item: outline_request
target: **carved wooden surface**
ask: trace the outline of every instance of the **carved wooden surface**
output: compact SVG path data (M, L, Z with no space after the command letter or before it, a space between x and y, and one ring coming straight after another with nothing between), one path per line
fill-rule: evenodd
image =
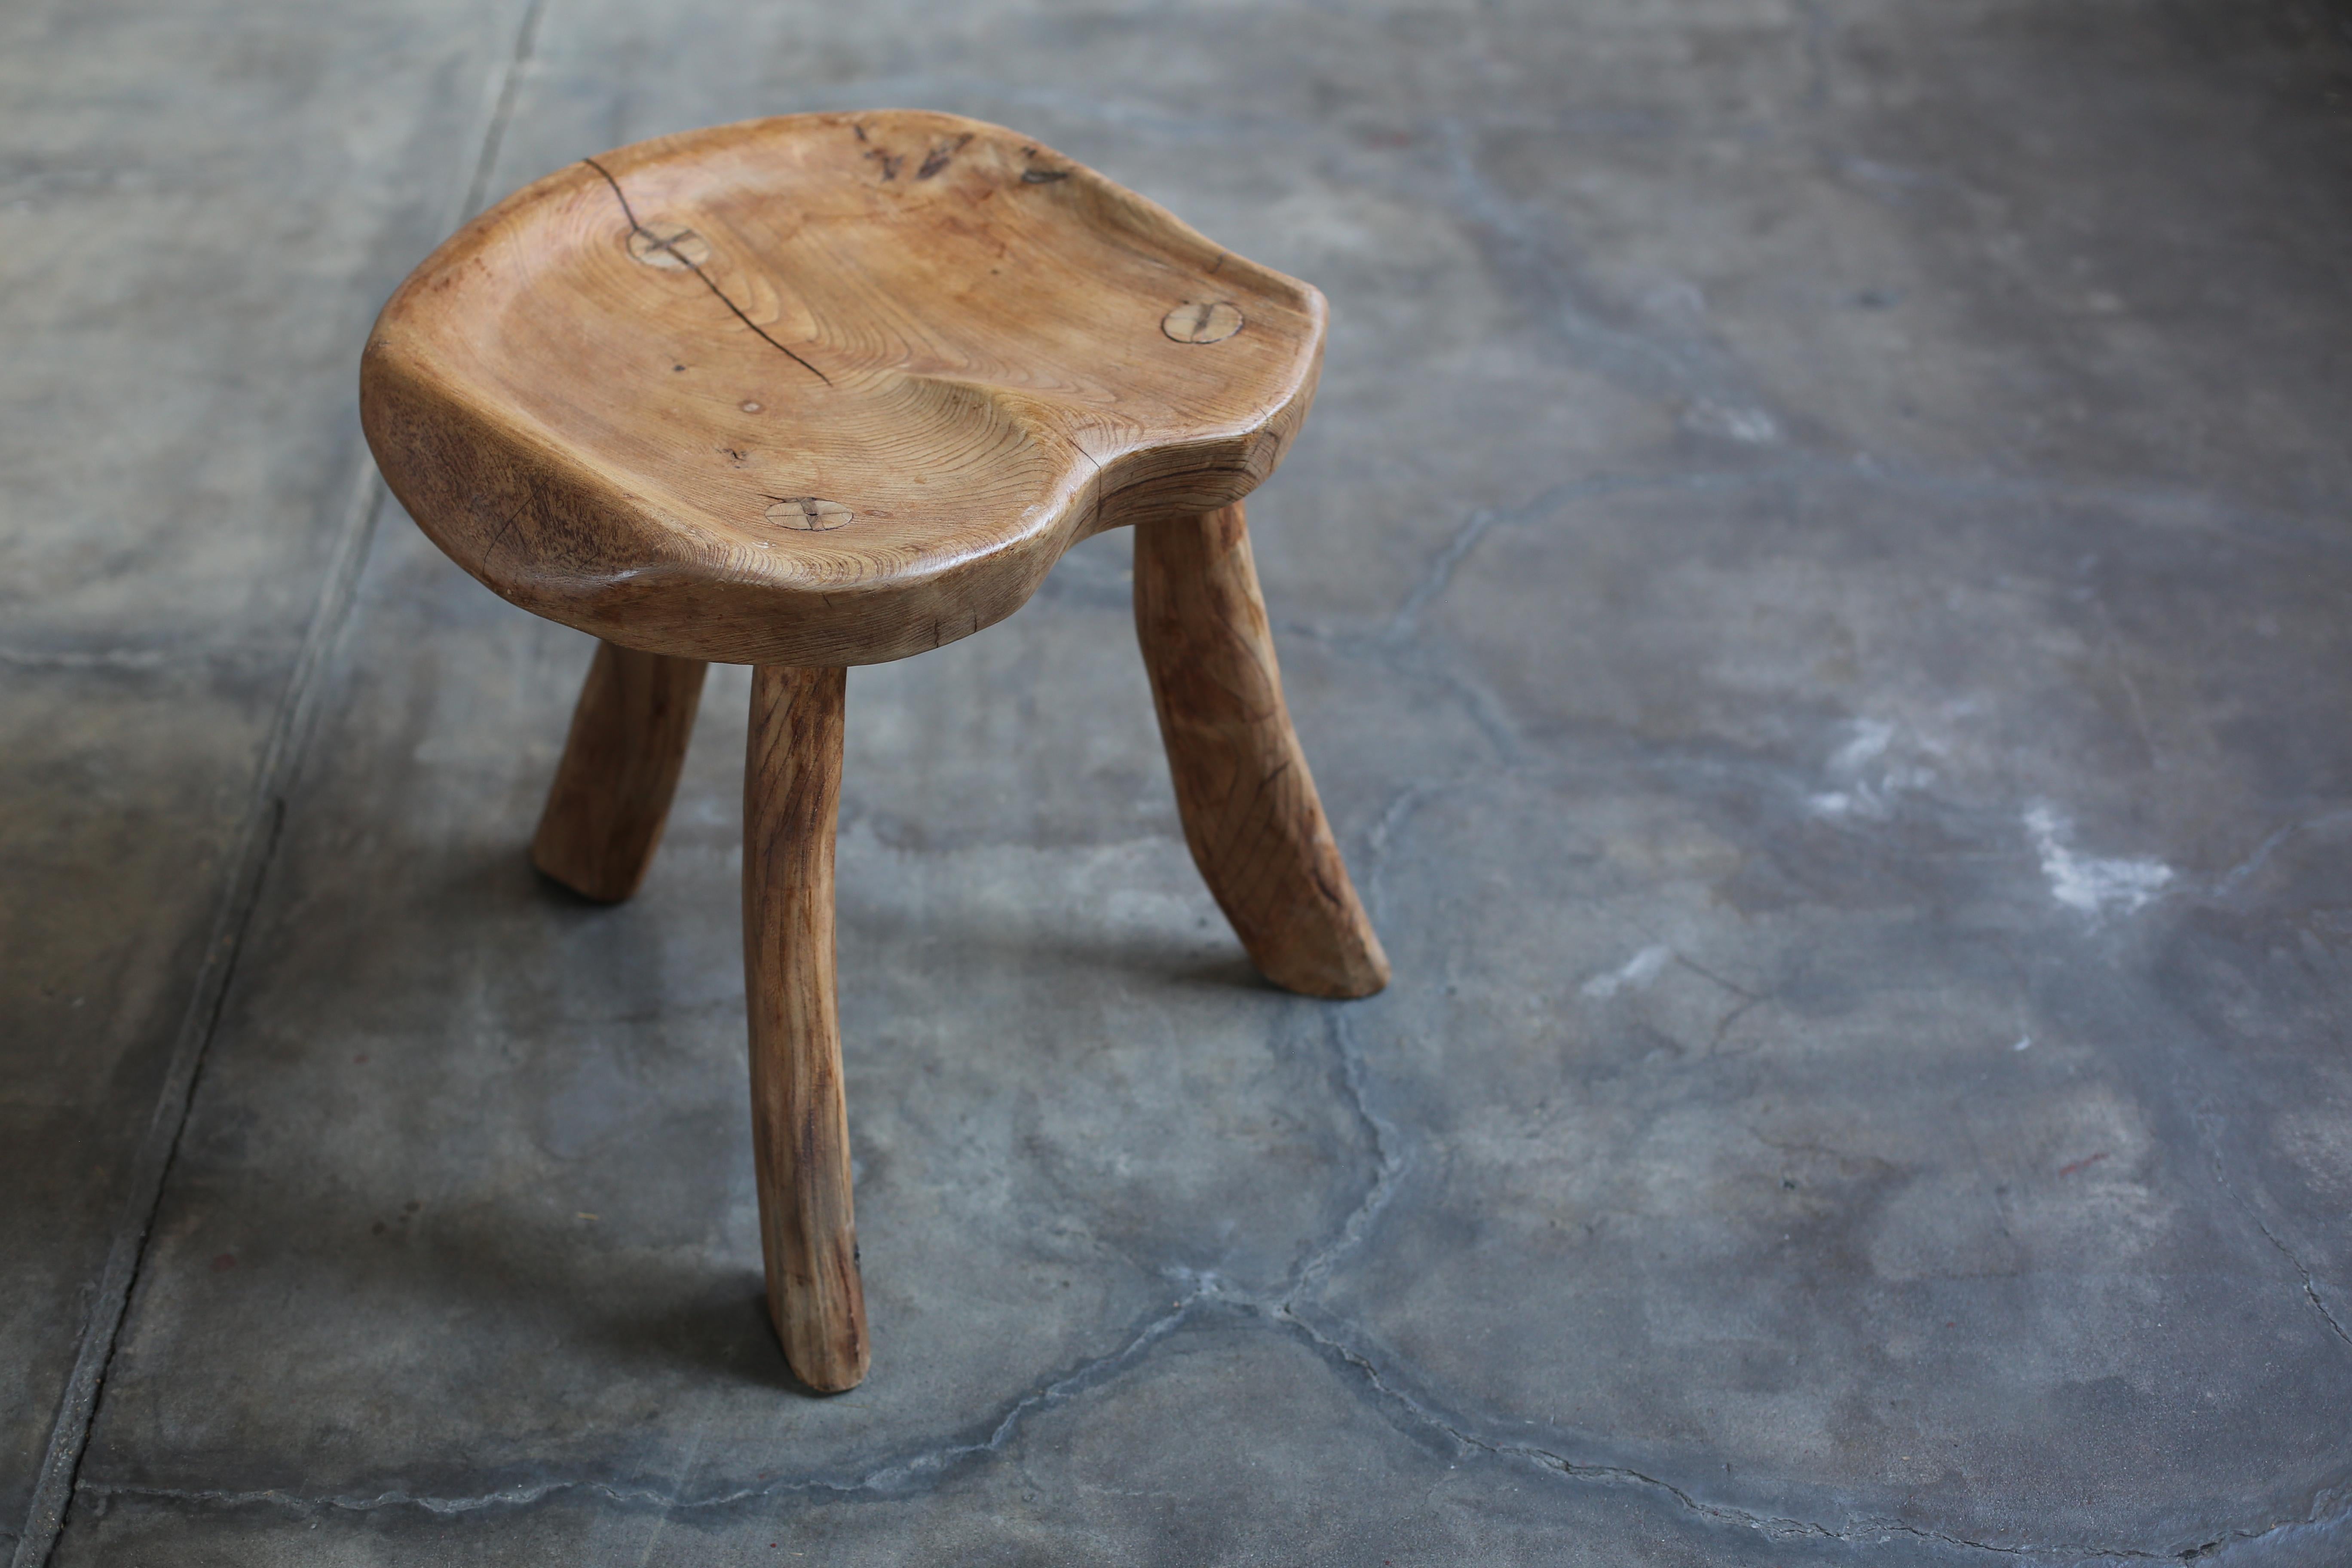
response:
M866 1374L869 1352L852 1211L850 1160L837 1019L834 909L835 838L839 800L845 670L762 667L754 673L745 781L745 835L742 895L756 1171L770 1310L792 1368L812 1387L830 1393L853 1386Z
M657 847L686 754L708 668L705 662L637 652L600 643L575 709L567 742L530 852L540 870L589 899L610 902L625 900L637 890Z
M1134 608L1188 844L1206 882L1261 973L1289 990L1332 998L1360 997L1381 990L1390 976L1387 960L1345 868L1290 721L1240 503L1202 516L1149 523L1136 530Z
M897 111L785 117L670 136L573 164L522 190L462 229L410 278L383 311L363 360L362 412L380 467L414 517L457 562L516 604L626 646L708 660L806 665L883 662L967 635L1016 609L1068 546L1101 528L1201 513L1238 500L1270 473L1307 411L1319 365L1326 306L1316 289L1226 252L1155 205L1028 138L955 116Z

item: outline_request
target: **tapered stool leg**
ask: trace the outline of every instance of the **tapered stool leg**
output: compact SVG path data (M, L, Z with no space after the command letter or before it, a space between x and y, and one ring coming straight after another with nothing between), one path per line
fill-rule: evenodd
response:
M770 1314L792 1367L805 1383L824 1393L846 1390L865 1377L869 1353L853 1217L850 1163L836 1010L834 868L843 742L845 669L759 667L754 673L746 774L742 892L755 1156Z
M1266 615L1248 542L1244 508L1238 504L1195 518L1141 524L1135 529L1134 598L1138 626L1188 844L1205 881L1259 971L1276 984L1307 994L1337 998L1367 996L1387 984L1389 963L1346 870L1287 714Z
M606 902L625 900L637 889L652 861L685 758L708 667L703 661L638 652L601 642L577 704L564 751L532 845L531 858L540 870L586 897Z

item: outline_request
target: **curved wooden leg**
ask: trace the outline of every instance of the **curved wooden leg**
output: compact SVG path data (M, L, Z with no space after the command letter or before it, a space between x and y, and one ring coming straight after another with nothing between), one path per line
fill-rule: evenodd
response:
M817 1391L836 1392L856 1385L866 1373L869 1352L853 1218L850 1165L835 999L834 868L844 728L845 669L759 667L754 673L746 773L742 894L757 1183L770 1314L794 1373Z
M541 871L587 898L612 903L635 893L652 862L685 758L708 667L701 661L638 652L601 642L577 704L565 748L532 845L531 859Z
M1134 591L1138 626L1189 847L1205 880L1258 969L1276 984L1308 994L1336 998L1369 996L1388 984L1389 964L1344 867L1287 714L1267 619L1248 543L1244 510L1239 504L1196 518L1136 527Z

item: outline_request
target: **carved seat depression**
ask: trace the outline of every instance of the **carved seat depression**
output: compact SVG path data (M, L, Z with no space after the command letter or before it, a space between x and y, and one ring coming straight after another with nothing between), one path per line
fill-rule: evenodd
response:
M940 114L881 112L789 117L672 136L587 159L527 187L465 226L407 279L384 310L362 362L362 418L385 479L420 526L459 564L509 601L601 637L530 852L541 871L591 900L627 899L655 856L710 660L755 665L745 778L742 896L754 1148L770 1311L793 1369L819 1391L854 1386L869 1364L835 997L834 841L840 788L846 666L899 658L972 633L1017 609L1069 545L1103 528L1135 526L1135 616L1189 849L1253 963L1276 984L1318 997L1362 997L1385 984L1388 964L1349 880L1288 718L1241 503L1280 458L1313 396L1325 311L1317 290L1222 250L1150 202L1013 132Z

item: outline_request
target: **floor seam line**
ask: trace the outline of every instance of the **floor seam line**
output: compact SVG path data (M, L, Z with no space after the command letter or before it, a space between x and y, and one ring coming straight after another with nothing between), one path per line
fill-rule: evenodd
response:
M239 953L278 840L304 722L315 711L310 700L318 670L351 603L381 495L371 467L363 467L352 488L333 562L300 653L279 700L250 805L239 827L203 961L133 1166L136 1174L116 1226L73 1366L63 1393L12 1568L39 1568L47 1562L62 1527L131 1295L143 1270L147 1244L187 1121L198 1079L224 1010Z
M10 1568L45 1568L62 1533L110 1366L190 1113L197 1082L222 1016L247 930L257 911L317 710L318 680L348 622L386 490L364 446L358 451L329 563L304 637L273 714L251 797L226 858L228 876L216 902L204 953L144 1132L133 1156L131 1182L117 1219L47 1442L21 1533L16 1535ZM479 205L547 0L528 0L455 221L463 219Z

